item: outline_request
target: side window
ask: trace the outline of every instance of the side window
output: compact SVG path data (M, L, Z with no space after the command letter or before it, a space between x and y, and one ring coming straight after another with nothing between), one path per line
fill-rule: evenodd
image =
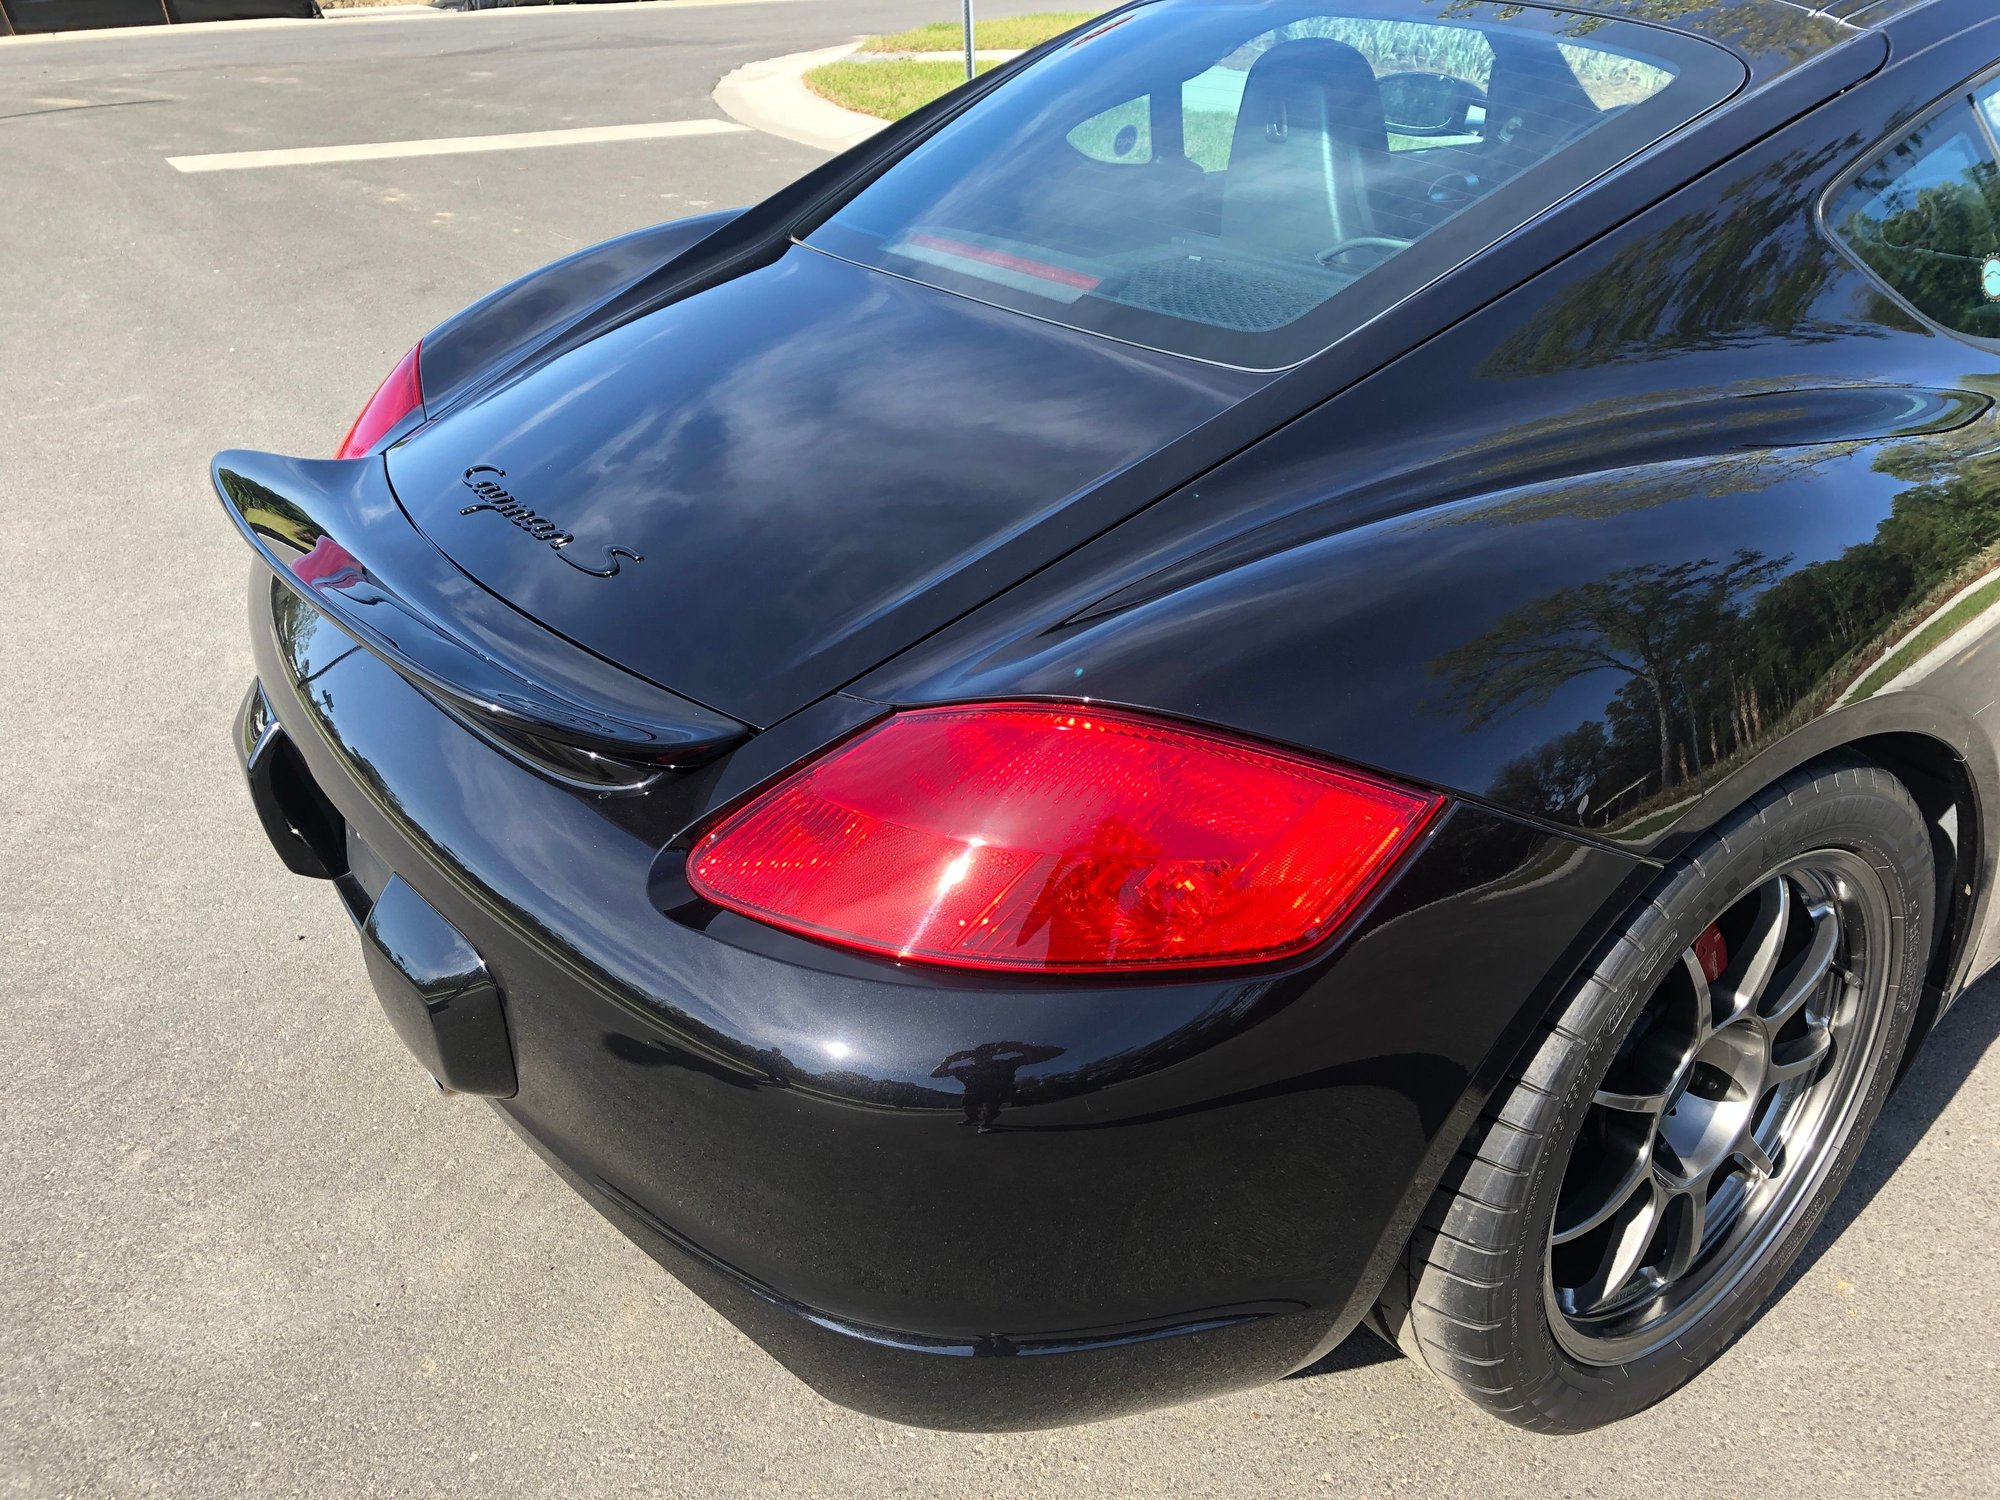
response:
M1919 313L1952 330L1984 338L2000 338L2000 178L1987 131L1972 107L1961 103L1935 116L1867 168L1828 204L1827 223L1834 233L1867 265ZM1991 91L1980 103L1981 110L2000 110Z
M1184 154L1206 172L1219 172L1227 167L1247 76L1247 66L1237 66L1238 56L1234 55L1183 82L1181 92Z
M1462 27L1414 22L1394 23L1355 17L1320 17L1290 24L1278 34L1286 37L1322 35L1345 43L1361 52L1377 77L1391 151L1477 146L1487 135L1488 93L1496 61L1490 43L1482 32Z
M1144 164L1152 161L1151 96L1140 96L1090 118L1075 126L1066 137L1069 144L1086 157L1113 164Z

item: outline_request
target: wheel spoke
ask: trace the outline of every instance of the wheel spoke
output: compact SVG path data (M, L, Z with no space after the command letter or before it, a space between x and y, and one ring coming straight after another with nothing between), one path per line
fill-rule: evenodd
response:
M1696 1031L1693 1041L1698 1045L1712 1030L1714 1023L1714 1000L1711 987L1700 961L1691 946L1683 952L1683 962L1694 991L1696 1004Z
M1640 1143L1629 1166L1612 1178L1610 1185L1593 1203L1559 1204L1551 1234L1551 1244L1564 1244L1579 1238L1600 1227L1628 1205L1642 1187L1650 1188L1651 1159L1649 1141Z
M1774 1047L1766 1077L1766 1085L1776 1085L1816 1073L1832 1052L1832 1039L1830 1031L1821 1026L1802 1038L1779 1047Z
M1789 880L1781 876L1766 883L1759 891L1759 907L1740 950L1740 965L1727 992L1729 1009L1721 1021L1725 1023L1753 1009L1773 976L1792 912Z
M1567 1297L1572 1313L1584 1316L1616 1299L1629 1285L1640 1270L1656 1230L1665 1199L1664 1191L1647 1175L1642 1191L1635 1193L1621 1206L1625 1211L1616 1217L1599 1262L1591 1276Z
M1706 1183L1700 1183L1688 1190L1671 1194L1663 1208L1669 1219L1670 1244L1662 1274L1670 1281L1684 1276L1701 1253L1706 1227Z
M1817 903L1808 910L1814 924L1813 938L1805 953L1787 975L1775 1003L1762 1008L1761 1013L1775 1031L1794 1015L1821 986L1832 967L1840 936L1840 923L1834 907L1826 903Z
M1649 1117L1657 1117L1667 1104L1665 1092L1643 1093L1629 1093L1600 1088L1593 1095L1593 1102L1607 1109Z

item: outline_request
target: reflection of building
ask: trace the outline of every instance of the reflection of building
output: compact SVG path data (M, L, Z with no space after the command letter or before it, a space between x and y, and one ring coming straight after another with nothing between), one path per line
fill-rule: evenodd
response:
M259 18L312 18L321 15L317 0L0 0L0 35Z

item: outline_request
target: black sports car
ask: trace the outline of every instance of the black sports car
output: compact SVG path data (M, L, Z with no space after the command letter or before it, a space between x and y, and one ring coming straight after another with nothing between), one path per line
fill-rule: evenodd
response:
M259 673L237 731L258 813L286 864L340 892L389 1019L443 1088L485 1096L628 1234L801 1377L838 1402L914 1424L1001 1428L1081 1420L1267 1381L1317 1361L1364 1320L1498 1417L1552 1431L1628 1415L1682 1384L1746 1325L1802 1252L1921 1039L1988 958L2000 814L2000 23L1989 0L1616 0L1561 8L1481 0L1144 0L997 68L752 209L664 225L585 251L497 292L423 337L328 460L222 453L214 483L258 558L250 611Z

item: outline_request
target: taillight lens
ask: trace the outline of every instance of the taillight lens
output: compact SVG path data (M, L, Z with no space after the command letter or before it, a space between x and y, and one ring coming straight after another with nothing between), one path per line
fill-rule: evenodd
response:
M1249 963L1291 957L1325 939L1417 836L1444 800L1439 796L1146 715L1043 704L993 704L902 712L797 772L721 820L691 848L687 878L711 902L790 930L871 952L979 969L1106 973Z
M420 341L398 363L372 395L335 451L335 458L348 458L366 455L408 413L421 407L423 399L419 369Z

